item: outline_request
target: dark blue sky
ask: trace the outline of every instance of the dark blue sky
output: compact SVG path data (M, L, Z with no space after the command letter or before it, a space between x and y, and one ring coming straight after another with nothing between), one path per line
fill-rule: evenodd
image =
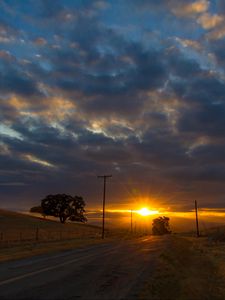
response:
M198 199L203 207L224 208L225 198L225 42L225 5L223 0L128 0L120 1L24 0L1 0L0 6L0 206L22 210L38 203L47 193L66 193L83 195L89 207L100 206L102 182L95 176L107 173L113 174L109 189L108 202L113 207L124 207L141 198L149 199L149 203L174 210L187 210L192 207L194 199Z

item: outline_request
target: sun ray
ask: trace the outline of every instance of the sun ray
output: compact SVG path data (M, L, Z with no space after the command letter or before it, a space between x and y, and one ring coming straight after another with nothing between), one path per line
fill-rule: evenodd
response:
M142 208L140 210L136 211L136 212L142 216L146 216L153 215L159 213L159 211L157 210L150 210L146 207Z

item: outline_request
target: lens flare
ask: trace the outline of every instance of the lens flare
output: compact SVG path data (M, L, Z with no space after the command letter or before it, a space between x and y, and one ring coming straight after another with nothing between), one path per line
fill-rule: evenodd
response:
M149 210L149 209L145 207L141 209L136 212L142 216L145 216L157 214L159 212L156 210Z

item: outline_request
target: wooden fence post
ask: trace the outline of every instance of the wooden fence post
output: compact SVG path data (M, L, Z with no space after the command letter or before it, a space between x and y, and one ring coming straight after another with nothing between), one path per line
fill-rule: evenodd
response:
M38 241L39 239L39 228L37 226L35 234L35 240Z

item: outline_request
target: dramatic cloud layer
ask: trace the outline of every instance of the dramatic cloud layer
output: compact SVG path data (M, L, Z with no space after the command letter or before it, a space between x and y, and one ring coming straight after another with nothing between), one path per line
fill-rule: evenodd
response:
M128 207L142 197L149 200L150 205L178 210L190 209L197 198L203 207L224 207L225 194L225 68L225 6L223 0L212 1L202 0L139 0L113 1L29 0L25 1L3 0L0 5L0 119L0 197L2 207L21 208L30 207L47 194L64 192L83 195L90 207L100 206L102 182L96 176L107 173L114 175L109 184L108 204L114 206Z

